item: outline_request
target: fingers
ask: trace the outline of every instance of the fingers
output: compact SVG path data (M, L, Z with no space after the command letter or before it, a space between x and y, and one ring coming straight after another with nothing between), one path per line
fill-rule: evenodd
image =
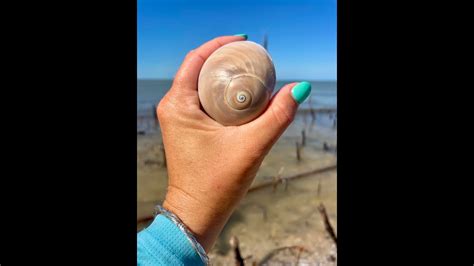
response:
M298 108L298 104L303 102L309 95L311 91L311 85L307 82L303 82L299 83L294 83L288 84L281 88L279 92L274 96L265 112L255 120L249 123L248 126L256 137L266 142L269 146L273 145L294 119Z
M232 42L245 40L247 38L240 36L225 36L221 37L218 37L189 52L186 57L176 75L173 83L180 86L173 86L174 89L181 90L189 90L196 91L199 74L203 64L212 53L219 48L224 45Z

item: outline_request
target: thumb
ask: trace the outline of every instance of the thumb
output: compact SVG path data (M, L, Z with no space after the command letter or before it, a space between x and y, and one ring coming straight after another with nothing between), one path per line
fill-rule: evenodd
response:
M299 104L303 102L310 94L311 90L311 84L308 82L302 82L298 83L294 83L288 84L281 88L279 92L274 96L265 112L255 120L248 124L254 131L253 135L258 137L258 139L265 140L268 144L273 145L294 119Z

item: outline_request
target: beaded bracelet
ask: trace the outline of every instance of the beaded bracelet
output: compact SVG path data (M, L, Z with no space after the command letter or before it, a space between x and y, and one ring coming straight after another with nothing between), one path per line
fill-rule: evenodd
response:
M191 244L202 260L204 264L205 265L209 265L209 259L204 249L201 245L196 239L195 237L183 222L173 213L166 209L160 205L155 206L155 216L159 214L161 214L170 219L185 235Z

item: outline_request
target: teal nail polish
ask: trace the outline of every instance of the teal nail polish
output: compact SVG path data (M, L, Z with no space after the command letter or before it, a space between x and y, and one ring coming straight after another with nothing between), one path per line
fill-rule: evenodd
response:
M292 96L297 103L300 104L310 95L311 89L311 84L308 82L304 81L297 84L297 85L293 87L291 92Z
M237 34L233 36L237 36L244 37L246 41L248 39L248 35L246 34Z

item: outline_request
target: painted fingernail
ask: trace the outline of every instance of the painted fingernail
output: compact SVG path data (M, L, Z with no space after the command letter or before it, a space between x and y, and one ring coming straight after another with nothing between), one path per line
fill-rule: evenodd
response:
M239 36L245 38L246 41L248 39L248 35L246 34L237 34L233 36Z
M292 96L297 103L300 104L304 101L305 101L308 96L310 95L311 89L311 84L308 82L304 81L297 84L297 85L293 87L291 92Z

